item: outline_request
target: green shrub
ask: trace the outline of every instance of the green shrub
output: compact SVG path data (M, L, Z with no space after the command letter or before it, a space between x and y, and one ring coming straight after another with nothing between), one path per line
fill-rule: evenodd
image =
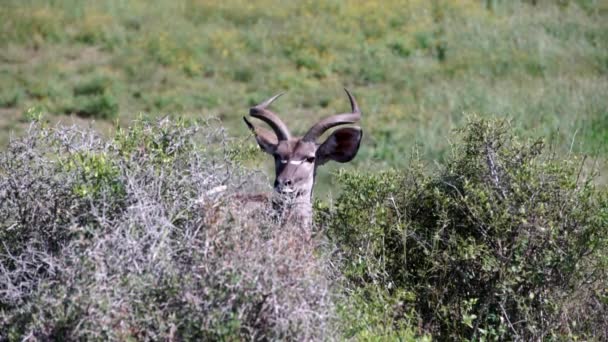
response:
M431 341L431 336L422 332L417 325L416 317L410 312L402 312L402 300L408 296L406 292L396 293L391 293L380 287L371 284L368 286L350 289L348 296L344 298L339 309L339 313L343 320L342 335L347 338L358 341L376 341L380 340L391 341Z
M439 339L534 340L547 338L570 339L608 339L608 270L605 253L608 239L608 197L583 175L581 159L562 159L546 151L542 141L523 143L513 136L508 125L501 121L472 120L459 136L451 157L439 172L431 175L417 161L405 170L375 174L341 173L339 179L344 188L334 207L318 214L318 222L327 225L328 234L339 247L342 254L340 268L347 280L347 293L378 293L387 295L367 295L368 306L384 305L383 324L397 327L406 323L419 327ZM375 328L362 328L356 333Z
M103 119L111 119L117 116L119 107L117 99L113 93L112 88L112 80L106 77L96 75L76 85L73 90L74 96L71 102L62 108L63 112L76 114L80 116Z
M83 151L69 156L66 160L61 160L66 172L72 173L80 180L74 185L73 192L82 197L86 197L91 196L95 197L103 194L119 198L124 195L124 186L119 180L119 169L105 152L92 153L87 151Z
M76 97L72 111L73 112L80 116L87 117L91 117L103 119L108 119L115 118L118 113L118 103L115 97L108 93L103 93L105 94L82 97Z
M0 108L3 107L15 107L21 103L23 99L24 95L23 91L20 89L12 89L8 90L5 90L1 92L0 93Z
M112 80L106 77L100 75L96 75L83 81L75 85L74 90L74 95L78 96L93 95L98 95L102 94L112 87Z

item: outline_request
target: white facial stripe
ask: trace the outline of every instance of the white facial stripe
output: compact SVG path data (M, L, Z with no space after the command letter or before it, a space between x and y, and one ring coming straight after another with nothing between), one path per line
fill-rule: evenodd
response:
M285 160L281 160L279 161L283 164L285 164L289 161Z
M303 160L298 161L294 160L290 160L289 163L293 165L301 165L303 162Z

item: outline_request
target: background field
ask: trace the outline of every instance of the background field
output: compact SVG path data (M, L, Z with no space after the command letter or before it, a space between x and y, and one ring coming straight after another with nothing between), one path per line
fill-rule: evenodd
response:
M590 154L603 162L608 141L608 0L555 1L447 1L443 0L379 1L199 1L96 1L62 0L51 1L5 0L0 11L0 143L5 144L11 131L19 132L27 119L26 108L37 107L49 113L52 121L79 122L95 119L95 127L107 132L115 120L124 125L141 112L150 115L216 116L224 122L231 135L248 140L241 118L249 106L280 91L289 91L274 107L294 131L303 132L315 119L349 108L341 87L351 88L364 111L365 142L354 164L358 167L403 166L416 146L425 160L441 160L450 144L446 135L468 114L509 117L524 136L545 136L559 150ZM321 182L328 182L327 173L321 173Z

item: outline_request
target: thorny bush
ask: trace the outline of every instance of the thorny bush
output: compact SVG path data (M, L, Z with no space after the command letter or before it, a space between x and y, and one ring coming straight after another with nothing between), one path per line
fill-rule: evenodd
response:
M430 174L417 160L405 171L368 174L353 172L339 175L345 189L332 208L327 208L317 215L317 223L326 225L329 235L339 247L342 255L341 269L347 280L345 284L351 303L341 314L353 323L347 331L347 336L363 337L373 335L395 336L405 329L431 334L439 340L494 340L589 339L608 340L608 202L605 190L596 189L582 161L574 157L560 158L547 151L541 140L523 144L513 136L507 122L473 119L460 133L451 157L438 173Z
M0 339L17 340L30 337L40 340L188 340L192 339L315 340L337 337L366 340L393 339L407 340L423 335L445 340L608 339L608 213L606 192L595 188L580 159L556 157L539 142L523 143L513 137L506 123L474 119L462 131L451 157L439 172L431 173L416 160L408 169L371 174L339 173L343 190L332 206L316 201L316 224L331 240L340 250L318 249L322 233L312 238L307 233L276 221L267 205L249 209L234 203L235 196L263 188L256 175L239 166L249 151L227 140L220 128L208 123L163 120L154 124L140 121L109 139L75 128L48 128L35 123L24 137L13 141L0 156Z
M241 168L230 141L225 137L222 129L210 122L171 121L166 119L155 123L140 121L107 139L89 130L33 124L23 138L13 140L0 157L0 340L20 340L30 337L40 340L149 340L288 339L309 340L331 336L332 308L330 284L322 257L312 253L318 243L296 228L280 225L269 218L265 205L253 210L246 217L232 202L233 194L261 188L260 177Z

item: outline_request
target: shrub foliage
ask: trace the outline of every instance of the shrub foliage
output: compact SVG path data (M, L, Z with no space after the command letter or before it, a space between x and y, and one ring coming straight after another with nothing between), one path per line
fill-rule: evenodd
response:
M451 157L438 173L430 175L417 161L404 171L372 174L342 173L340 177L344 190L332 209L327 209L318 215L319 223L326 223L329 235L340 248L342 255L340 266L346 278L346 287L354 307L344 313L349 320L358 322L347 333L351 336L366 336L370 326L381 326L379 334L397 331L403 327L418 327L418 332L428 332L440 339L506 339L535 340L547 338L608 339L608 276L605 253L608 224L607 198L583 173L583 162L578 159L560 159L547 150L541 140L523 143L512 136L507 123L473 119L460 134ZM374 322L379 311L384 319L380 322Z
M40 340L314 340L340 338L363 340L406 340L432 336L440 340L471 340L608 339L608 195L595 187L583 159L558 157L540 141L522 142L512 135L507 122L472 119L459 133L450 158L433 173L417 160L405 169L372 173L342 172L337 175L344 189L332 205L317 200L316 204L316 236L279 221L266 203L249 208L235 201L242 193L262 189L259 175L242 167L252 150L226 138L223 129L211 123L164 120L154 123L139 121L107 138L79 128L48 127L36 121L24 137L13 141L0 156L0 340L20 340L30 337Z
M230 141L224 137L223 130L208 123L163 120L157 123L138 122L128 129L118 131L112 139L104 139L93 132L70 128L49 128L35 122L24 138L13 141L0 157L0 339L21 340L27 336L42 340L121 340L316 339L330 334L331 300L324 262L312 253L316 243L309 239L303 244L304 232L294 228L282 227L267 218L264 205L250 212L250 217L243 217L230 201L237 188L246 191L257 187L259 177L242 169L233 161Z

